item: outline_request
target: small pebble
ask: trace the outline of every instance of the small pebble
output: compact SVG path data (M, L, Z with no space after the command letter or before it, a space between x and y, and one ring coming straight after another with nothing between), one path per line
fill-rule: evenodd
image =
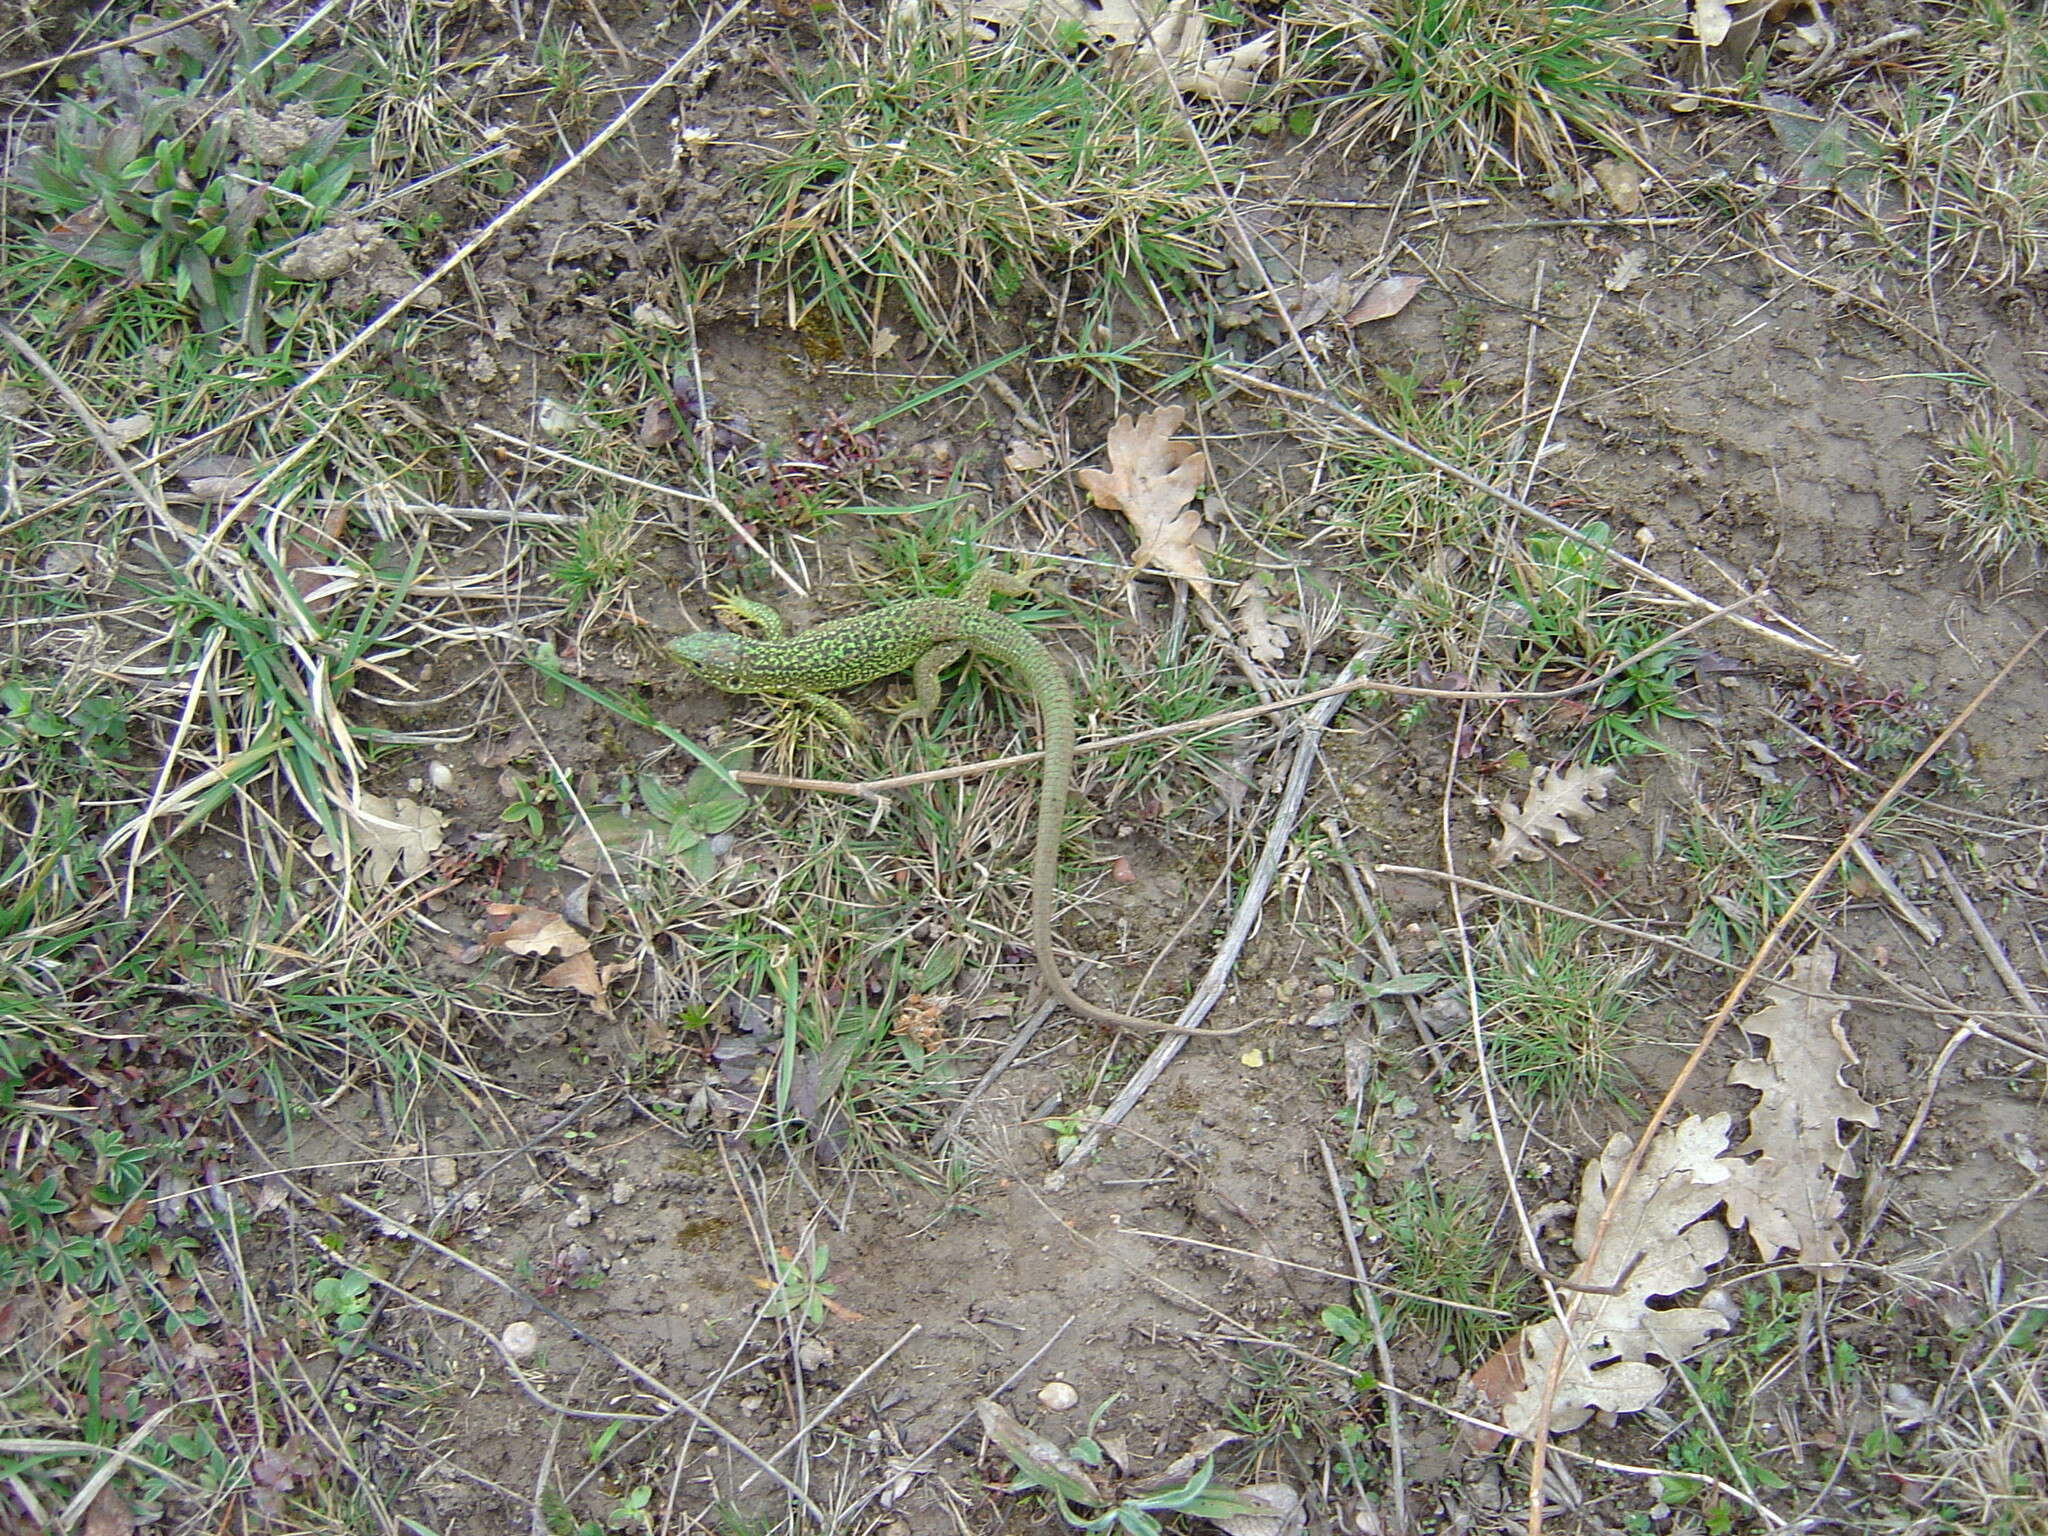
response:
M532 1325L523 1321L516 1321L506 1327L500 1337L500 1343L506 1354L515 1361L523 1361L533 1356L538 1346L537 1332Z
M1037 1398L1042 1407L1052 1412L1064 1412L1072 1409L1078 1404L1079 1396L1075 1388L1062 1380L1051 1380L1038 1391Z

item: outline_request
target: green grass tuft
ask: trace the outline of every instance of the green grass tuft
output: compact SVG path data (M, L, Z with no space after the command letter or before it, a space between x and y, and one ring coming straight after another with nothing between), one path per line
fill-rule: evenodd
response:
M850 332L871 329L882 304L898 300L928 331L943 335L971 325L973 309L1004 309L1024 297L1050 303L1076 281L1099 304L1115 293L1144 296L1179 290L1199 273L1219 269L1221 199L1183 121L1157 91L1050 52L1022 35L982 46L957 27L894 31L883 44L833 45L824 64L797 79L810 124L762 175L769 200L752 240L751 256L788 287L796 315L820 308ZM1217 150L1226 175L1236 158Z

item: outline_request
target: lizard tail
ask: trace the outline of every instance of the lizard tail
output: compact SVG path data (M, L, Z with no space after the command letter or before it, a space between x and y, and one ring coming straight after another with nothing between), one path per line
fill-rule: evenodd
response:
M1039 707L1044 751L1031 880L1031 937L1046 988L1070 1011L1093 1022L1132 1032L1218 1037L1236 1035L1256 1026L1245 1025L1227 1029L1191 1028L1105 1009L1082 997L1059 968L1053 923L1059 852L1077 734L1070 690L1056 663L1047 656L1048 665L1032 680Z

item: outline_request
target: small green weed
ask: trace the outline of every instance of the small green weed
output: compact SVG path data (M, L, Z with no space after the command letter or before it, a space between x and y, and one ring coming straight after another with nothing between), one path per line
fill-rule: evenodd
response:
M1185 1514L1216 1521L1271 1516L1271 1511L1215 1480L1213 1458L1205 1457L1195 1471L1173 1486L1143 1492L1106 1489L1096 1479L1112 1462L1095 1436L1099 1423L1116 1399L1111 1397L1091 1414L1084 1433L1067 1448L1029 1429L993 1401L983 1400L976 1405L985 1431L1009 1459L1019 1475L1007 1492L1040 1491L1064 1525L1087 1536L1162 1536L1161 1514Z
M1383 1324L1390 1331L1404 1323L1415 1325L1462 1364L1477 1360L1518 1326L1517 1312L1530 1283L1496 1232L1494 1214L1499 1201L1481 1188L1429 1179L1407 1179L1388 1201L1370 1200L1363 1182L1355 1187L1351 1204L1366 1236L1384 1251L1386 1262L1379 1278L1392 1287L1457 1305L1440 1305L1403 1296L1382 1307ZM1338 1305L1323 1309L1323 1325L1338 1337L1345 1360L1360 1354L1370 1337L1365 1317L1351 1307Z
M649 814L666 827L664 842L667 855L679 862L690 876L700 882L710 880L716 860L711 840L734 825L749 810L750 799L707 766L694 769L680 791L673 790L652 775L640 775L637 782L641 798ZM726 755L721 761L730 774L747 770L752 754L742 751Z
M168 47L157 64L138 67L127 53L102 59L97 93L70 97L60 105L46 144L26 156L17 187L47 220L33 231L63 282L79 267L124 278L190 309L207 332L236 331L250 352L265 350L269 301L283 283L276 260L286 246L320 228L365 172L366 144L351 134L350 113L363 81L344 63L273 58L285 34L272 27L252 27L241 33L231 90L220 95L210 63Z
M528 837L537 843L544 839L549 816L556 808L562 799L562 785L552 769L528 774L509 774L504 780L512 798L500 813L501 821L523 829Z
M776 1255L776 1276L771 1294L763 1304L764 1315L777 1318L798 1317L815 1328L822 1325L838 1288L825 1279L829 1265L829 1245L819 1242L811 1246L807 1253L791 1257Z
M369 1276L358 1270L347 1270L337 1274L322 1277L314 1282L311 1291L314 1311L330 1333L338 1354L345 1358L361 1352L366 1345L365 1334L373 1301Z
M632 577L638 566L638 547L641 524L635 506L621 498L602 498L592 501L570 535L571 548L556 564L553 577L566 590L572 610L582 610L602 603L606 597L623 587Z
M1540 916L1529 924L1505 924L1477 981L1488 1060L1495 1079L1516 1090L1556 1099L1595 1097L1623 1098L1634 1080L1619 1054L1634 1038L1632 1023L1640 1008L1639 980L1649 960L1646 955L1630 956L1594 951L1582 924Z
M1160 93L1050 51L1017 28L998 45L977 44L963 26L902 27L853 51L842 37L830 46L824 64L797 79L810 127L761 177L769 201L751 241L751 258L789 286L795 314L821 306L843 330L866 335L882 302L896 299L934 336L971 326L975 312L1012 307L1021 297L1053 302L1068 281L1082 278L1090 291L1141 296L1181 290L1195 274L1222 266L1217 221L1223 205L1204 166ZM1218 148L1223 175L1233 174L1238 159Z
M1613 532L1605 522L1595 521L1580 529L1581 539L1558 533L1531 534L1526 541L1527 557L1513 568L1511 603L1520 610L1515 643L1519 664L1541 686L1564 684L1604 672L1654 646L1660 631L1635 593L1615 575L1610 553ZM1656 736L1664 723L1695 718L1680 697L1693 665L1686 650L1673 645L1634 660L1601 688L1589 704L1574 701L1552 712L1556 719L1580 726L1578 753L1595 762L1666 750Z

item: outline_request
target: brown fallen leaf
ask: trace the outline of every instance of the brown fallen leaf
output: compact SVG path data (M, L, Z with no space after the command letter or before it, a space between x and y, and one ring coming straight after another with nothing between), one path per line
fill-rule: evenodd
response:
M366 859L364 877L373 887L388 883L397 871L410 880L428 869L433 854L441 848L447 818L439 811L403 797L393 798L364 792L357 806L340 807L350 827L349 849L345 852L323 833L310 843L310 851L342 868L350 854Z
M1642 181L1639 169L1628 162L1607 158L1596 162L1592 168L1592 175L1611 205L1622 215L1631 216L1639 210L1642 198Z
M1583 840L1572 823L1590 818L1606 799L1608 786L1618 771L1608 766L1567 765L1554 769L1543 765L1536 768L1522 806L1518 809L1503 803L1493 806L1504 825L1503 833L1489 845L1495 866L1504 866L1518 860L1536 861L1545 857L1544 841L1563 846Z
M591 950L591 941L560 914L520 903L489 903L484 910L495 925L466 956L472 960L493 947L531 958L561 957L560 962L535 979L541 988L576 991L601 1016L612 1017L607 995L610 982L628 968L624 963L600 966Z
M1191 504L1208 472L1208 458L1194 443L1173 440L1186 414L1180 406L1169 406L1136 417L1119 416L1107 435L1108 470L1085 468L1075 472L1076 481L1098 507L1124 512L1139 540L1131 562L1139 570L1150 568L1190 582L1203 596L1210 590L1205 561L1207 541L1199 509Z
M1292 641L1292 635L1272 616L1263 579L1254 576L1242 584L1231 597L1231 607L1235 611L1247 654L1255 661L1268 665L1280 662Z
M558 914L522 904L490 902L485 910L493 920L504 920L485 934L481 948L501 948L510 953L531 957L544 957L555 954L568 957L586 953L591 942Z
M1413 275L1390 275L1380 280L1344 315L1341 324L1353 326L1390 318L1400 313L1428 282L1425 277Z
M1532 1325L1503 1349L1516 1357L1512 1366L1485 1366L1470 1379L1475 1388L1498 1393L1520 1379L1511 1396L1493 1398L1510 1433L1528 1438L1544 1416L1544 1398L1560 1348L1563 1352L1547 1417L1551 1435L1569 1433L1597 1412L1638 1412L1655 1402L1669 1385L1668 1366L1690 1359L1730 1323L1712 1308L1661 1305L1669 1298L1700 1285L1727 1253L1731 1234L1709 1214L1719 1205L1738 1166L1724 1157L1731 1117L1688 1118L1654 1137L1596 1248L1608 1194L1632 1151L1633 1134L1619 1132L1584 1170L1572 1245L1583 1262L1575 1271L1569 1327L1553 1316Z
M594 954L586 950L572 955L537 978L535 984L546 989L574 991L585 999L593 1011L606 1018L613 1017L607 996L608 984L618 968L611 966L598 966Z
M1012 441L1004 458L1005 467L1018 474L1026 474L1043 469L1052 462L1052 455L1048 446L1042 443L1020 438Z
M1187 95L1230 104L1249 98L1278 41L1270 31L1233 48L1218 50L1209 41L1210 20L1198 0L1044 0L935 0L937 10L950 16L964 12L987 31L1025 26L1058 45L1062 28L1078 29L1082 36L1108 44L1108 56L1136 78L1166 81ZM897 0L896 12L913 16L920 10L919 0Z
M1840 1273L1840 1218L1847 1206L1839 1182L1856 1175L1855 1159L1842 1134L1845 1123L1875 1127L1878 1111L1842 1080L1842 1073L1859 1062L1841 1025L1848 1003L1830 995L1837 958L1830 948L1820 945L1790 964L1785 982L1766 989L1769 1006L1741 1023L1747 1033L1768 1043L1768 1057L1740 1061L1729 1071L1729 1082L1757 1090L1762 1097L1749 1116L1749 1137L1735 1150L1759 1155L1732 1181L1727 1200L1728 1225L1747 1228L1766 1264L1788 1249L1797 1249L1800 1263L1822 1276Z
M1215 51L1209 43L1209 18L1196 0L1172 0L1151 19L1148 36L1141 20L1136 26L1118 28L1134 34L1111 49L1111 58L1136 78L1165 81L1187 95L1225 103L1238 103L1249 99L1276 44L1276 35L1270 31L1229 50ZM1119 0L1111 0L1102 10L1122 9L1138 14Z

